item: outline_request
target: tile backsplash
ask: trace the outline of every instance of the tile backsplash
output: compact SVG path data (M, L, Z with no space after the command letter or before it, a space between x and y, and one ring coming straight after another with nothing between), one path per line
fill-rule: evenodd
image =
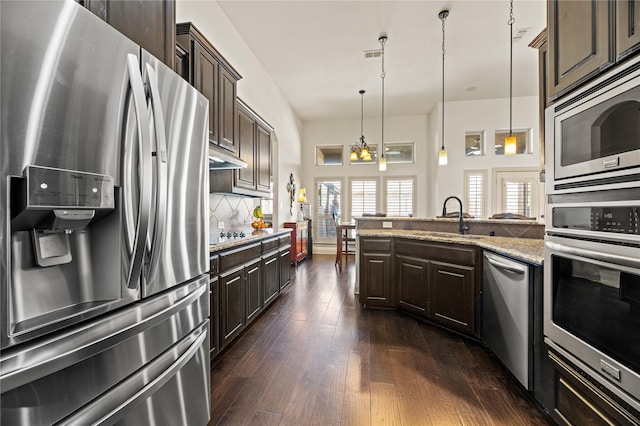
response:
M239 229L245 229L251 226L251 222L254 220L252 214L253 210L260 202L260 198L253 198L217 193L209 193L210 223L210 232L213 234L219 232L218 223L223 222L225 231L231 231Z

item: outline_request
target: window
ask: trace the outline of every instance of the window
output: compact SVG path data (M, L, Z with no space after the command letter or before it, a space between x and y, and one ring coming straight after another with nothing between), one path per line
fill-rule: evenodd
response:
M541 213L539 209L543 204L541 200L543 193L541 185L538 181L539 171L535 169L494 169L495 182L496 186L495 190L494 211L497 213L510 213L523 215L529 217L541 217Z
M323 178L315 180L315 187L316 193L314 203L316 207L314 225L316 242L335 242L336 236L336 231L334 217L334 212L340 219L341 211L341 195L343 182L342 178Z
M388 164L393 163L414 163L414 142L392 142L390 143L385 143L385 158Z
M465 156L481 156L485 154L484 145L484 131L479 131L477 132L466 132L465 137Z
M531 154L532 152L530 132L530 129L523 130L522 129L518 130L513 130L513 134L516 138L516 154ZM495 138L494 151L495 155L504 155L504 142L505 138L509 136L509 131L508 130L504 131L495 131Z
M412 216L415 210L415 198L414 194L415 184L415 177L390 177L385 179L386 210L387 216Z
M261 209L264 216L272 217L273 213L273 200L271 199L262 199L260 202Z
M465 191L464 196L464 204L466 207L466 212L476 218L486 217L486 208L485 201L487 197L486 189L487 175L487 170L466 170L464 173Z
M377 213L377 200L378 196L377 189L378 178L355 178L350 180L351 218L361 216L365 213Z
M316 146L316 165L343 165L343 145L333 145L331 146Z

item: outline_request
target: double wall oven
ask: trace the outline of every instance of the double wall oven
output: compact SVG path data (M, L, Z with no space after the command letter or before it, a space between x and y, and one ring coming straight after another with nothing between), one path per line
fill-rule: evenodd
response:
M548 199L546 217L544 296L544 325L545 341L550 348L577 367L593 386L611 397L635 417L640 418L640 60L634 60L612 71L548 108L545 117L547 179L546 186Z

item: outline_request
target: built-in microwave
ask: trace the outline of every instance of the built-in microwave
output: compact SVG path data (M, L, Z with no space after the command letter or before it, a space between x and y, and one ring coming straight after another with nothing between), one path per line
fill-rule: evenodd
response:
M640 180L640 59L616 68L585 87L560 100L545 110L545 117L547 194L571 192L577 188L581 190L619 188L632 186Z

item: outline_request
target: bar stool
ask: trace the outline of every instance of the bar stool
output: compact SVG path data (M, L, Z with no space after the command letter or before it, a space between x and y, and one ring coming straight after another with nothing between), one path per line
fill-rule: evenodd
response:
M333 216L336 229L337 242L336 245L336 257L335 264L338 265L339 272L342 272L342 257L345 256L345 263L348 262L348 254L355 254L355 238L349 235L350 231L355 229L355 223L347 222L339 222L338 215L334 212Z

